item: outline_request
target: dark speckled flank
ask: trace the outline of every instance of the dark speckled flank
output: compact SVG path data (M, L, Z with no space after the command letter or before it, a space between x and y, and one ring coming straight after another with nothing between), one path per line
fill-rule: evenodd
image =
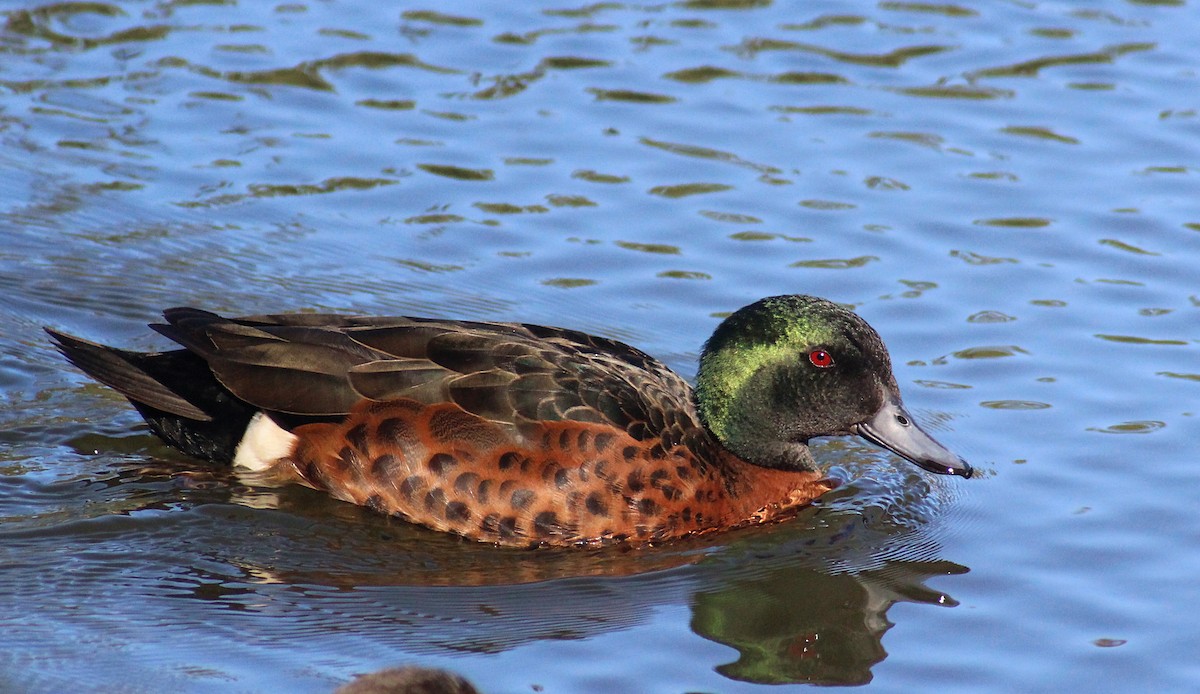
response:
M362 403L340 424L311 424L295 430L300 439L291 461L302 482L346 500L438 530L503 545L532 546L630 541L644 543L745 524L767 505L742 492L757 475L775 484L779 502L767 513L784 512L796 503L783 500L795 489L805 489L804 501L826 490L815 474L757 470L725 455L721 465L696 466L694 453L683 444L665 448L661 441L643 442L599 424L574 422L532 422L524 433L541 444L535 451L517 448L502 427L465 414L453 403L424 406L409 399L387 403ZM336 442L354 441L354 455L330 454ZM446 428L448 421L469 429L460 436ZM404 421L405 438L395 438L397 419ZM334 462L349 459L349 467Z

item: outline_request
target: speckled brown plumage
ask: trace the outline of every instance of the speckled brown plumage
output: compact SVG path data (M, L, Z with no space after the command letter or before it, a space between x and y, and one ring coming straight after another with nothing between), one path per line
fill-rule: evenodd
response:
M425 405L409 399L359 403L342 423L305 425L294 431L301 438L287 468L300 481L342 499L439 530L506 545L600 543L616 541L651 542L772 519L829 489L817 473L776 471L753 467L720 450L712 460L703 460L684 444L664 446L660 440L639 440L608 425L585 422L555 421L529 423L520 439L513 439L505 429L450 404Z
M285 448L252 459L283 478L326 491L333 496L442 531L485 542L516 546L658 541L776 519L830 489L804 445L812 436L859 433L933 472L969 476L971 468L914 426L903 408L882 340L863 320L833 303L811 297L791 296L765 299L732 314L704 348L698 392L656 359L623 343L570 330L525 324L294 314L225 318L197 309L170 309L154 328L184 349L143 354L100 345L49 330L61 350L76 366L127 396L159 437L186 453L215 461L246 463L238 443L265 422Z

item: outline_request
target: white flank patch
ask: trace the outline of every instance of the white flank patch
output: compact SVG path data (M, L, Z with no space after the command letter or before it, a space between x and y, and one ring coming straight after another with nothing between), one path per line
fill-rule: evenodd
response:
M252 417L243 436L236 449L232 465L254 471L264 471L270 469L278 459L290 455L297 437L282 428L261 411Z

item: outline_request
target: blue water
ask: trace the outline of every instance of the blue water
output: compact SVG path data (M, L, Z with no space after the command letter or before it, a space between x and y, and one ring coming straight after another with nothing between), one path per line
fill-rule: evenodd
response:
M433 9L362 2L254 3L5 3L0 10L0 691L330 691L355 675L406 662L453 668L488 692L777 692L821 684L867 685L877 691L1193 691L1200 683L1195 620L1200 551L1193 444L1200 436L1200 75L1195 48L1200 18L1186 2L940 4L709 2L571 5L489 2ZM305 309L529 321L579 328L629 341L691 376L697 351L722 314L767 294L811 292L854 306L887 340L906 399L939 438L982 470L977 480L933 478L856 440L822 443L817 457L856 480L792 522L644 552L517 553L459 543L296 488L269 489L185 459L158 444L123 400L74 371L48 346L41 325L140 350L164 346L144 326L165 306L190 305L237 314Z

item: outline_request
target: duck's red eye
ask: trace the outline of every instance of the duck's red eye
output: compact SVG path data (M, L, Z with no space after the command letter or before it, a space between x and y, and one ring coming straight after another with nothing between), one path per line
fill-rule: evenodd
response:
M827 368L832 366L834 361L831 355L827 351L820 349L810 351L809 358L811 363L815 366L821 368Z

